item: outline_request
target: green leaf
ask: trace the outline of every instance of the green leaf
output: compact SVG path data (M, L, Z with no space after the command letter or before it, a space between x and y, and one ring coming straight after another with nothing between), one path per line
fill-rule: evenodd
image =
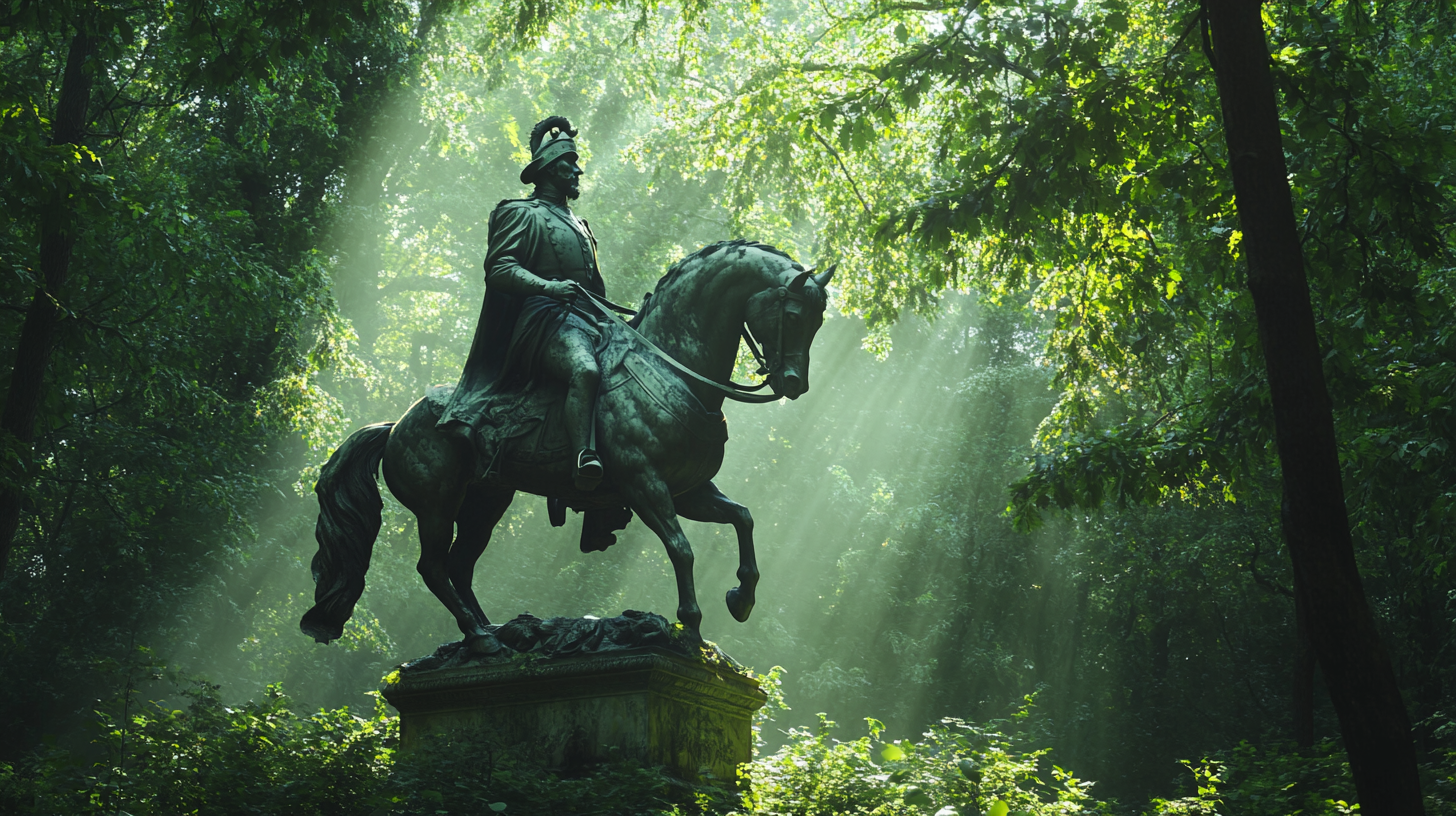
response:
M905 752L897 745L891 744L885 746L881 752L881 757L887 761L898 761L904 758Z
M906 788L902 796L902 800L907 804L923 807L929 807L933 804L930 796L922 788L913 785Z
M987 816L1006 816L1009 812L1009 807L1003 800L997 800L987 809Z
M872 717L867 717L866 719L870 733L871 738L876 738L885 731L885 726L883 722Z

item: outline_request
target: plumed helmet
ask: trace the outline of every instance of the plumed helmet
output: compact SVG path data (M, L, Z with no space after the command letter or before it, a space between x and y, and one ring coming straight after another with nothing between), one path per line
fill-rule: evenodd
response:
M540 121L533 127L530 139L532 161L521 171L520 178L521 182L527 184L534 183L536 175L543 169L558 159L565 157L576 159L578 155L574 138L579 131L572 128L568 119L561 116L551 116Z

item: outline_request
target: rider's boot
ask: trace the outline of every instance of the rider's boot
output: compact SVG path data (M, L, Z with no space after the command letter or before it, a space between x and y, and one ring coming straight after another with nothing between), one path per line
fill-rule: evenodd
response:
M573 472L574 485L579 491L594 491L604 477L604 467L595 450L595 407L598 378L594 376L575 377L567 396L566 407L566 419L569 433L578 450Z

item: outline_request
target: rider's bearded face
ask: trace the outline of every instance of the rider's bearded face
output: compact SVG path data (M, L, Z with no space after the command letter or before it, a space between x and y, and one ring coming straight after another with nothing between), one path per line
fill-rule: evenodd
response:
M568 157L552 163L545 172L549 182L563 193L567 199L574 200L580 196L580 186L579 179L583 172L576 160Z

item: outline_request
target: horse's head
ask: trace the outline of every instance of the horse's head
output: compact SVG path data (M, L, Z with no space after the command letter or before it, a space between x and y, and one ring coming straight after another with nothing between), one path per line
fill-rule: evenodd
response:
M834 272L834 267L815 276L811 271L801 271L796 264L780 273L778 282L748 299L746 312L749 330L762 343L770 387L776 395L796 399L809 390L809 353L813 338L823 322L823 315L827 302L826 287Z

